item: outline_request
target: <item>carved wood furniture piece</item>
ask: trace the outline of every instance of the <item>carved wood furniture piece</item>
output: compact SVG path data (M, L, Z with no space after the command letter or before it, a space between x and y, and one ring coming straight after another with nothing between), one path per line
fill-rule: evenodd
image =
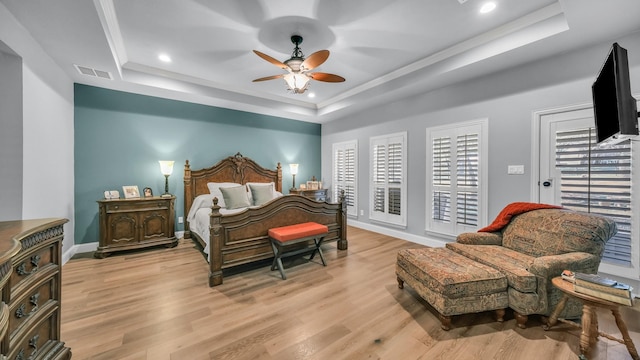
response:
M290 189L289 192L291 194L299 195L307 197L313 199L317 201L326 201L327 199L327 189L306 190L298 189Z
M98 250L93 254L97 258L104 258L113 252L143 248L160 245L171 247L177 246L178 240L175 236L174 224L175 212L174 208L175 196L169 197L154 197L126 199L99 200L99 223L100 233Z
M580 349L583 354L588 354L590 346L594 344L597 340L598 336L602 336L625 345L633 360L640 360L638 352L632 340L629 335L628 329L620 313L619 308L620 305L606 300L580 293L574 291L573 284L559 277L552 278L552 284L557 288L563 292L563 296L549 318L547 323L543 328L547 331L559 321L582 329L580 340ZM598 307L610 310L621 333L623 340L599 331L596 308ZM583 309L581 322L582 326L570 321L558 318L570 298L576 298L583 302Z
M224 215L219 212L221 208L214 199L210 216L209 273L209 287L223 284L223 269L228 269L236 266L274 257L268 235L268 229L311 221L327 226L329 230L324 242L338 241L338 249L343 250L347 249L346 219L346 203L341 199L336 203L319 202L300 196L282 196L258 207L251 207L238 213ZM274 182L276 191L282 192L282 171L279 163L275 170L261 167L252 160L238 153L222 160L214 166L192 171L188 159L184 168L184 212L188 214L196 196L210 193L206 183L212 182L216 183L231 182L242 184L250 182ZM204 249L206 243L195 233L190 231L188 222L185 226L185 238L194 237Z
M2 291L2 299L8 306L8 328L0 343L1 353L9 359L54 359L58 360L71 358L71 350L60 341L61 265L61 250L63 235L63 226L68 219L45 219L0 222L0 251L7 248L12 249L17 242L19 251L12 257L7 269L7 262L3 263L0 273L3 283L8 275L8 282ZM0 323L4 323L5 315L3 310ZM0 256L0 261L5 258Z
M272 263L271 272L277 267L283 280L287 280L281 258L302 254L311 253L309 261L313 260L316 253L320 256L323 266L327 266L321 248L323 241L328 232L328 227L323 225L312 222L297 224L271 229L268 232L274 255L274 259ZM291 245L304 243L308 243L313 240L313 247L295 248L291 250Z

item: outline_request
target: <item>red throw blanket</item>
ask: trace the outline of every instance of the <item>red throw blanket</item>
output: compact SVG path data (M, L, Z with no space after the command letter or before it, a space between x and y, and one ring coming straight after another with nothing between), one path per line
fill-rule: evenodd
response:
M493 222L489 225L477 231L480 232L493 232L498 231L508 224L512 217L532 210L545 209L555 209L562 208L561 206L546 204L535 203L525 202L515 202L508 205L501 211Z

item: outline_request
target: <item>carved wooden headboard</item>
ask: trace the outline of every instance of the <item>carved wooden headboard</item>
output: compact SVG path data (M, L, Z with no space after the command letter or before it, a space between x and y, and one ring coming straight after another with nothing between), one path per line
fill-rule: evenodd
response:
M211 167L198 170L191 170L189 160L186 160L184 171L184 212L187 214L195 198L199 195L210 193L206 183L213 182L233 182L243 184L250 182L274 182L277 191L282 192L282 171L280 162L275 170L264 168L251 159L242 155L238 152L236 155L227 157Z

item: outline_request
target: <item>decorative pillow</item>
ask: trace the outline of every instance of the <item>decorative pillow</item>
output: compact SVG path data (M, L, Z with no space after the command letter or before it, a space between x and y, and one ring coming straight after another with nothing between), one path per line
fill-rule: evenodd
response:
M241 185L234 187L221 187L220 190L223 196L225 204L227 209L233 209L247 207L251 206L247 193L245 186Z
M252 184L248 184L252 197L253 205L258 206L270 201L274 198L273 193L273 186L269 184L263 185Z
M220 193L220 188L227 187L234 187L242 185L238 183L228 182L224 182L218 183L214 182L210 182L206 184L208 188L210 193L212 194L216 193Z
M252 198L252 194L250 188L251 185L266 186L270 186L271 188L272 194L272 198L278 197L276 196L275 183L273 182L263 182L265 183L259 182L247 182L245 185L247 186L247 190L249 195L249 199L251 203L255 203L254 202Z

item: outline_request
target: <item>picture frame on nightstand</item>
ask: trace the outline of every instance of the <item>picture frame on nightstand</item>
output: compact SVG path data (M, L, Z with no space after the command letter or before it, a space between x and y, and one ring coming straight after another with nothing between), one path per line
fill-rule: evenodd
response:
M124 192L125 199L136 198L140 198L140 193L137 185L131 185L129 186L123 186L123 194Z

